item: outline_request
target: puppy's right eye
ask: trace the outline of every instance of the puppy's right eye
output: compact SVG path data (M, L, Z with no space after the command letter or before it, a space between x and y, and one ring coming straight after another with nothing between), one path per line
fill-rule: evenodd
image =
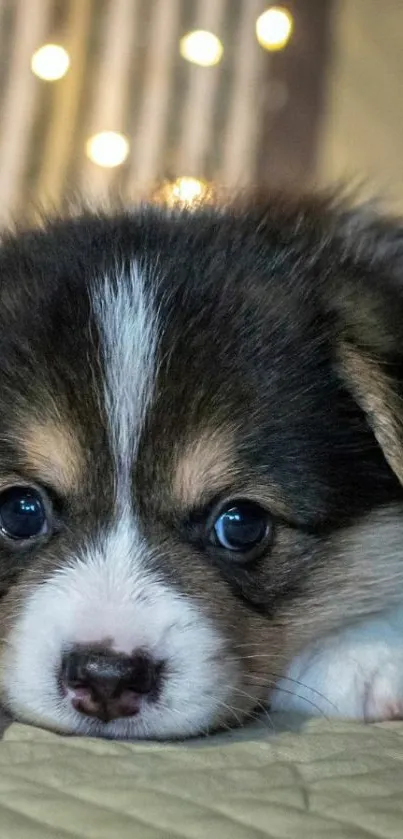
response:
M12 486L0 493L0 530L3 535L15 541L28 540L44 535L48 532L48 519L45 504L40 494L36 489L25 486Z

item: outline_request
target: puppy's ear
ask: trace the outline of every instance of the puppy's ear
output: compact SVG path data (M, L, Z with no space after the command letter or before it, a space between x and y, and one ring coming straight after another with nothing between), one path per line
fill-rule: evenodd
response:
M293 198L288 195L277 195L270 203L263 193L255 201L255 212L259 227L271 231L272 240L296 253L299 263L314 273L312 292L322 312L333 350L333 355L339 378L364 413L386 459L403 486L403 220L388 216L371 203L354 208L342 194L322 194Z
M382 450L386 459L403 487L403 400L400 393L399 382L388 373L388 365L378 357L370 356L368 351L341 340L336 351L337 363L340 376L357 403L365 414L376 439Z
M325 306L333 318L336 363L340 377L366 416L374 435L394 473L403 486L403 226L399 222L370 214L367 209L348 212L340 215L336 235L342 248L342 263L339 277L330 282L326 291L323 285Z

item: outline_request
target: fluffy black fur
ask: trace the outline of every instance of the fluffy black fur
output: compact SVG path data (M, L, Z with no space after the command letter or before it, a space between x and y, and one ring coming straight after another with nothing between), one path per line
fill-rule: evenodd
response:
M394 427L394 447L400 446L400 418L396 416L403 380L403 289L400 277L403 260L403 239L400 224L364 209L354 211L325 198L254 198L227 206L177 211L148 206L112 215L86 212L77 217L50 220L41 229L5 234L0 249L0 476L11 474L24 481L33 480L19 448L19 432L28 416L41 418L44 406L54 405L74 430L88 458L81 485L68 497L60 497L52 486L45 488L54 506L53 554L73 552L80 541L112 516L113 474L105 418L99 404L103 373L98 354L98 337L89 298L106 275L114 282L138 261L163 326L159 337L156 391L133 468L133 499L147 541L160 549L154 564L183 591L191 590L189 563L170 560L188 544L200 563L212 566L244 604L271 617L305 590L311 567L323 562L325 542L340 529L348 528L372 511L402 499L402 487L392 467L396 461L379 441L377 408L373 417L357 397L355 384L340 363L340 347L346 346L378 367L384 387L382 408ZM203 527L217 498L203 497L195 508L178 508L171 495L172 452L195 431L231 427L234 436L237 478L277 488L285 511L276 516L280 534L271 557L247 569L225 559L206 540ZM19 549L0 537L0 616L9 614L13 588L32 580L44 543ZM234 490L230 481L225 494L230 497Z

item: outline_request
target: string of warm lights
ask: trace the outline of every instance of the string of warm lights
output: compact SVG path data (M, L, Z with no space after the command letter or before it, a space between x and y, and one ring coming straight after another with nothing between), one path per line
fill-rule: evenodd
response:
M294 24L293 17L287 8L279 6L271 6L256 19L256 37L260 46L266 50L275 52L283 49L291 38ZM100 132L88 138L85 147L87 157L97 166L105 168L113 168L122 165L129 155L130 147L128 138L118 131L109 130ZM194 30L184 35L179 42L179 53L183 59L197 65L207 68L215 66L222 60L224 53L224 46L220 39L212 32L204 30ZM70 66L70 57L63 45L50 43L39 47L32 56L31 63L32 72L40 79L49 82L56 82L66 75ZM163 190L165 199L168 203L191 204L201 200L208 192L207 184L196 178L184 176L165 186Z

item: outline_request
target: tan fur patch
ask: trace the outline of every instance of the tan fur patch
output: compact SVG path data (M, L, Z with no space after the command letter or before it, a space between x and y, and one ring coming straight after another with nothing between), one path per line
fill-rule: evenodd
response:
M172 486L174 496L177 503L186 508L199 505L205 498L223 490L233 480L237 470L232 435L228 430L202 432L199 437L191 440L180 449L175 465Z
M59 422L48 420L42 423L38 421L31 424L24 432L20 441L21 447L24 453L27 468L34 473L38 481L47 483L64 493L70 492L76 488L79 483L84 464L84 457L78 441L71 429Z
M335 532L320 546L324 560L311 569L307 578L304 592L301 597L284 605L279 621L284 631L282 642L289 658L313 641L338 631L350 623L362 620L400 604L403 581L402 547L403 541L402 504L393 504L372 512L358 523Z
M221 430L204 433L184 446L176 461L173 482L173 492L176 503L185 509L200 506L217 494L228 489L240 497L244 497L264 506L274 515L290 517L290 510L279 488L258 480L252 475L246 475L237 462L232 433Z

